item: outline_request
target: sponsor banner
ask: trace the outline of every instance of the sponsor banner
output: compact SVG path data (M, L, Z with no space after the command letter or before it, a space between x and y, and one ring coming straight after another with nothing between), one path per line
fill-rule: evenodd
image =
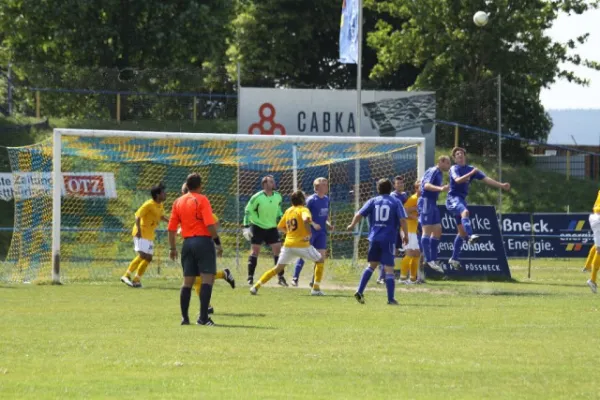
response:
M457 271L452 269L448 263L454 248L454 242L457 232L457 225L455 217L447 211L445 206L438 206L442 217L442 238L439 245L439 254L438 259L442 261L446 276L458 278L462 277L487 279L485 278L510 279L511 275L509 268L495 209L493 206L469 206L470 216L473 231L479 235L480 239L473 244L463 243L460 261L463 269ZM435 276L436 272L428 268L427 274Z
M62 176L61 188L62 196L74 197L78 197L86 199L101 198L117 198L115 179L113 173L95 172L81 172L77 173L65 172ZM52 196L52 174L49 172L20 172L18 173L0 173L0 199L5 201L16 200L24 200L40 196Z
M586 258L590 248L593 244L593 234L589 225L589 214L581 213L576 214L558 213L538 213L534 214L501 214L501 225L505 247L508 257L528 257L529 245L533 243L534 257Z
M240 88L238 126L239 133L263 135L355 136L358 131L356 113L356 90L292 89L244 88ZM435 118L435 94L430 92L370 91L361 91L362 111L360 136L375 136L424 137L426 141L426 166L433 165L435 146L435 130L432 123Z

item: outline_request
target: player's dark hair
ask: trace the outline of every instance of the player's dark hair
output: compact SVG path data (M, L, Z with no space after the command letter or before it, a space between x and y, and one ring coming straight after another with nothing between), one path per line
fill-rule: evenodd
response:
M394 181L404 181L404 177L400 175L398 175L394 177Z
M393 186L390 180L383 178L385 179L380 179L377 183L377 189L379 194L382 195L389 195L392 191Z
M454 147L451 152L452 158L456 157L455 156L455 153L459 151L462 151L465 156L466 154L466 150L464 148L458 147Z
M201 176L197 173L193 173L189 175L188 175L186 179L186 185L189 191L197 190L201 186L202 182Z
M305 196L303 192L304 191L299 190L292 193L291 198L291 202L293 206L300 206L305 204Z
M155 200L156 200L161 193L164 192L165 188L165 186L161 181L159 184L151 188L150 193L154 201Z

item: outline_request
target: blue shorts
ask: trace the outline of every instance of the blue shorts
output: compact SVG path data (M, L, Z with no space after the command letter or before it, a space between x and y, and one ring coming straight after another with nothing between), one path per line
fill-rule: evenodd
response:
M316 249L319 250L323 250L327 249L327 233L319 231L318 233L313 232L310 240L310 244Z
M367 257L368 262L378 262L385 266L394 266L395 248L395 241L373 241L369 243L369 247Z
M446 203L446 207L449 212L455 216L455 219L458 225L462 224L461 219L462 219L461 215L464 211L468 211L467 204L466 200L464 198L456 196L448 196Z
M422 198L422 206L420 210L419 219L419 223L423 226L436 225L441 223L441 218L440 214L439 209L435 201L427 198Z
M401 232L402 231L398 231L398 233L395 247L398 249L402 249L403 247Z

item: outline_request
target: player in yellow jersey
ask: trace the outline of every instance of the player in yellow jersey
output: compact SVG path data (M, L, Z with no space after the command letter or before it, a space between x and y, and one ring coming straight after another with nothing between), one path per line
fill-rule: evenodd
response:
M135 213L135 222L132 231L135 252L138 254L130 264L127 270L120 280L128 286L138 288L142 288L141 278L144 274L149 264L152 260L154 246L155 232L161 220L167 222L169 221L164 215L164 202L166 198L165 186L161 183L150 190L152 198L144 203ZM135 276L132 281L131 276L135 271Z
M600 254L598 253L600 250L600 191L599 189L596 200L593 207L593 213L589 216L589 220L590 226L593 232L594 240L594 245L596 248L596 253L592 261L592 267L591 276L587 283L593 293L597 293L597 285L596 281L599 269L600 269Z
M582 272L591 272L593 260L597 252L596 247L595 245L592 245L587 256L584 268L583 267Z
M407 221L408 239L408 243L405 248L406 254L401 263L401 267L400 278L398 283L413 284L417 283L417 274L419 266L420 254L419 242L417 234L418 228L418 209L417 204L420 193L420 181L416 181L414 185L414 194L409 197L404 204L405 210L408 215Z
M312 216L305 204L305 194L301 191L296 191L291 196L292 207L288 208L279 222L277 229L287 234L276 266L264 273L259 280L250 289L251 295L256 295L260 287L266 283L280 272L284 270L285 266L291 263L298 258L307 259L317 263L315 269L315 281L311 291L311 295L320 296L324 295L321 291L317 282L321 282L324 269L324 259L321 253L310 244L311 232L311 227L318 232L321 228L320 225L312 221Z

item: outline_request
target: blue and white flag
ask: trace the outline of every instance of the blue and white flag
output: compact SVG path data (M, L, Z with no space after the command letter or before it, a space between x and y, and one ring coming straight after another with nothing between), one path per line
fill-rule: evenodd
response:
M358 32L359 0L343 0L339 42L340 62L348 64L358 64L358 47L359 43Z

